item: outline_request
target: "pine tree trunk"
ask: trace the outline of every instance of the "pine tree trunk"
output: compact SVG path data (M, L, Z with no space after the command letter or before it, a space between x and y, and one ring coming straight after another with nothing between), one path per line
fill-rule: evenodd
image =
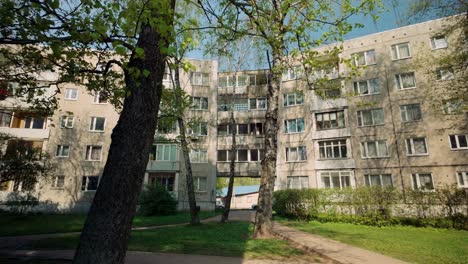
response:
M162 88L162 81L166 57L160 50L169 46L170 36L161 35L149 25L143 23L137 46L144 49L145 56L137 59L133 53L125 72L125 82L130 95L125 99L123 109L117 124L112 133L112 140L103 174L83 229L73 263L106 264L124 263L129 237L139 195L141 191L143 179L151 147L153 143ZM129 74L128 68L145 69L149 71L149 75L142 74L138 76ZM172 24L173 14L168 15L164 19ZM174 11L175 0L171 0L171 6Z
M232 197L233 191L234 180L235 168L235 162L237 146L236 145L236 130L235 128L236 124L234 116L234 113L231 104L231 114L229 127L230 126L232 130L232 145L231 149L230 170L228 188L227 197L226 195L225 204L225 208L221 219L221 223L226 223L228 220L229 216Z
M268 84L267 107L265 118L265 144L264 148L265 152L265 156L261 163L262 165L261 178L257 208L253 238L268 238L273 236L272 231L272 213L273 195L276 172L277 144L277 134L279 130L278 117L278 101L281 84L281 71L276 70L275 65L282 65L282 59L281 52L273 50L274 63L271 79Z
M189 151L186 136L186 130L185 123L182 117L178 116L177 120L179 125L180 133L179 132L181 146L185 163L187 192L190 211L191 217L191 224L194 225L200 224L199 213L198 207L197 207L194 189L193 182L193 178L192 167L189 155ZM175 71L175 82L176 86L175 89L182 89L180 83L179 67L177 64ZM181 92L175 91L176 101L184 100L180 96ZM178 114L183 114L182 112Z

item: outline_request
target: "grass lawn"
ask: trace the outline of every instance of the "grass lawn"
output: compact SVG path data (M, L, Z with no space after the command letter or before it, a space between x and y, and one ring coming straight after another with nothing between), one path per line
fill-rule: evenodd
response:
M452 264L459 263L467 263L468 257L468 231L427 228L421 228L405 226L381 227L375 227L345 223L322 223L314 221L308 222L289 221L282 219L277 219L282 223L305 232L316 234L359 247L380 253L413 263L436 264L448 263Z
M80 231L86 218L86 215L70 214L54 214L32 215L0 214L0 236L13 236L35 234L70 232ZM136 216L133 223L134 227L152 226L183 223L190 221L190 214L186 212L180 212L175 215L165 216ZM203 219L211 217L220 214L217 212L200 212L200 218Z
M250 239L253 229L253 224L244 222L232 222L228 224L210 223L197 226L182 226L140 231L133 231L130 239L129 250L142 251L172 253L193 254L244 257L255 258L270 258L275 256L286 258L302 255L305 253L293 247L285 241L276 239ZM40 240L32 243L29 247L36 249L55 249L74 248L79 240L77 235L70 234L59 237Z

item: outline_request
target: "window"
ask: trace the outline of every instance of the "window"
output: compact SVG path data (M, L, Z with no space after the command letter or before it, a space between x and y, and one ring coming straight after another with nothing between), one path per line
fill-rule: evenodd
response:
M193 181L194 189L195 192L206 192L207 190L207 177L193 177Z
M217 161L224 162L229 161L231 160L231 156L232 152L231 150L217 150Z
M194 110L208 110L208 98L206 97L192 97L192 105L191 109Z
M412 177L413 189L428 190L433 190L434 188L432 179L432 175L429 173L415 173L417 174L412 174Z
M83 176L82 178L82 182L81 191L93 191L97 190L98 185L99 181L99 177L97 176Z
M65 176L55 176L52 180L52 188L57 189L63 189L65 180Z
M407 73L403 73L395 75L397 85L398 89L403 90L408 89L412 89L416 87L415 78L414 72L409 72Z
M94 98L93 102L96 104L107 104L108 102L107 96L102 92L97 92L94 94Z
M56 153L56 157L69 157L70 146L68 145L57 145Z
M206 163L208 162L207 155L207 150L196 149L192 149L190 153L190 161L193 163Z
M376 78L372 79L354 82L354 93L361 96L365 95L380 94L380 87L379 80Z
M331 140L318 142L319 146L319 151L320 159L340 159L347 158L347 150L346 139L343 139L339 140Z
M232 134L232 126L228 124L219 124L217 127L217 132L218 136L227 136Z
M351 185L351 172L349 171L332 171L328 172L321 172L320 174L322 186L324 188L337 188L341 189L352 186Z
M436 36L431 38L431 45L432 49L438 49L447 48L448 46L447 39L446 41L445 36Z
M299 79L302 77L302 69L300 65L296 66L293 66L283 71L282 80L285 81Z
M231 110L231 100L223 99L218 99L218 111L229 111L230 108Z
M163 161L177 161L178 159L178 152L177 145L173 144L155 144L157 145L153 145L152 152L151 150L150 160Z
M149 184L152 185L156 182L157 182L162 186L168 191L170 192L174 191L175 181L175 173L163 173L159 172L161 173L149 173L148 180L149 180Z
M193 85L197 85L202 86L200 85L208 86L209 84L209 75L208 73L196 72L192 72L191 77L191 84Z
M0 110L0 127L10 127L11 122L12 118L12 114L11 112L3 111L5 110Z
M24 120L24 128L31 129L44 129L46 124L45 118L39 117L25 117Z
M425 137L420 137L418 138L410 138L406 139L406 144L407 152L408 156L427 155L428 151Z
M285 129L285 133L297 133L304 132L304 118L299 118L295 119L287 120L284 121Z
M90 122L90 126L89 130L93 132L104 132L105 120L107 120L103 117L91 117Z
M250 152L250 161L259 161L263 160L264 156L264 153L262 149L251 149Z
M177 122L171 118L167 118L161 117L158 120L157 128L157 132L160 133L166 134L175 133L177 130Z
M340 128L345 128L344 111L333 111L335 112L315 113L317 130L331 129Z
M90 145L88 145L86 149L86 156L85 160L90 161L99 161L101 160L102 150L102 146Z
M74 120L74 116L70 116L64 115L60 117L60 127L63 128L73 128Z
M237 75L235 79L235 76L222 76L218 78L218 87L221 88L234 87L234 85L237 87L244 87L250 85L250 84L255 85L255 75L249 76L251 75ZM235 80L237 81L235 83L234 79Z
M410 104L406 105L401 105L400 108L401 116L401 120L404 122L409 122L418 121L422 120L422 116L420 106L419 104Z
M392 60L398 60L407 58L411 57L410 48L410 47L409 43L402 43L400 44L393 45L391 46L392 56Z
M371 175L364 175L365 183L366 186L374 186L389 187L393 187L392 178L391 174L373 174Z
M77 100L78 98L78 89L71 88L67 88L65 91L65 99L68 100Z
M444 114L461 114L463 111L464 105L463 100L453 99L452 100L448 100L443 103L443 109L442 109Z
M233 100L233 107L234 111L238 111L239 112L244 111L248 111L249 109L249 102L248 98L238 98Z
M375 50L370 50L366 51L357 53L351 55L352 59L352 63L356 66L360 66L371 65L376 64L376 59Z
M468 171L463 171L465 172L457 172L457 182L459 187L468 188Z
M222 76L218 78L218 87L220 88L233 87L234 85L234 76Z
M250 110L265 110L267 107L267 102L266 98L252 98L254 99L250 99Z
M248 152L250 152L246 149L238 149L237 152L236 161L240 162L244 162L249 161L248 156Z
M450 67L444 67L436 69L436 78L437 80L442 81L450 80L454 79L454 73L452 68Z
M237 78L237 87L241 87L249 85L249 76L247 75L238 75Z
M290 162L303 161L307 160L307 156L306 147L304 146L301 146L297 147L290 147L286 148L286 161Z
M378 109L374 109L362 110L357 112L358 118L358 125L359 127L368 126L372 126L384 124L384 113L382 108L376 108Z
M361 152L362 158L371 158L388 157L388 151L387 147L386 140L379 140L375 141L371 141L361 142Z
M309 181L308 176L287 176L287 189L305 189L309 188Z
M294 93L284 94L283 97L284 101L284 105L285 107L298 105L302 105L304 102L304 97L303 93L299 92L298 93Z
M249 130L249 124L237 124L237 134L240 135L248 135L249 133L248 128Z
M35 188L35 182L31 181L14 181L13 184L13 189L11 189L15 192L22 192L33 191Z
M255 135L260 136L258 135L263 135L263 123L250 123L250 127L249 134L251 135Z
M201 123L192 124L189 130L190 134L194 136L207 136L208 132L208 126L207 122L199 122Z
M451 135L449 136L450 144L452 150L461 149L468 149L468 135L464 135L458 134L460 135Z

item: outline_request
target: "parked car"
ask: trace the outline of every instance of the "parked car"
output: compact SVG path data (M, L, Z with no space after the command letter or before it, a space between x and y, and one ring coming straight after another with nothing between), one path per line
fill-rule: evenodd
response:
M254 210L256 210L258 208L257 204L253 204L251 208Z
M224 209L225 207L223 202L221 201L216 201L216 209Z

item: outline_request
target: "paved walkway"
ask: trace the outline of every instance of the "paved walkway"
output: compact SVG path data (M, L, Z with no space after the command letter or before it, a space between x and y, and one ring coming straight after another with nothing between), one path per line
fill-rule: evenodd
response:
M299 247L313 253L317 253L322 256L330 260L325 262L330 263L335 262L345 264L404 264L405 262L373 252L316 235L303 232L280 224L275 221L273 231L277 237L287 240ZM231 263L240 264L242 263L255 264L313 263L323 263L324 261L304 258L300 259L266 260L247 260L240 258L235 258L212 256L205 256L176 254L133 252L129 251L128 254L127 263L201 263L205 264L216 263ZM52 259L69 259L73 256L73 251L64 250L54 251L34 251L20 250L26 245L33 241L47 238L63 236L63 232L59 234L50 234L34 235L14 237L0 237L0 255L8 254L7 255L44 257ZM229 221L242 221L253 222L255 217L255 211L251 210L237 210L230 213ZM202 222L220 222L221 216L214 217L202 220ZM169 227L167 226L150 226L152 227L135 228L132 230L145 230ZM177 224L172 226L178 226L187 224Z

